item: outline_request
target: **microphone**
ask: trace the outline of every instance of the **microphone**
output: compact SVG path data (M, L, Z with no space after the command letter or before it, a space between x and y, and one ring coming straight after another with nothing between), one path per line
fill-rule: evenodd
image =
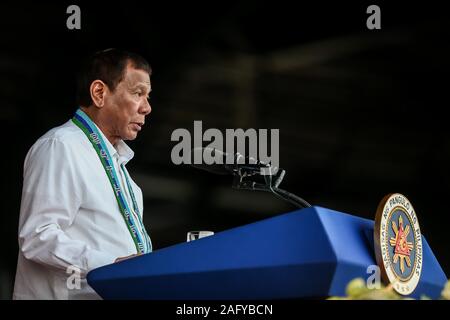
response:
M214 148L207 147L207 148L198 147L191 150L195 159L204 159L205 153L212 160L210 164L203 162L199 164L191 163L193 167L207 171L214 174L226 175L230 174L234 176L233 188L260 191L267 191L271 192L278 197L300 208L312 207L307 201L285 190L278 188L285 175L285 170L273 167L269 164L257 160L251 157L244 157L241 153L232 154L221 151ZM259 178L264 177L265 184L258 183L255 178ZM267 175L262 173L263 169L267 169L270 173ZM271 175L273 171L274 176Z
M214 161L211 165L203 162L199 164L192 163L191 166L200 169L210 172L210 173L224 175L231 174L235 174L240 168L244 168L248 170L260 171L261 168L267 168L271 166L263 162L257 160L252 157L245 157L238 152L234 154L227 153L217 149L208 147L206 148L198 147L191 150L194 155L194 159L203 159L205 154L209 155L211 159L214 159Z
M192 166L198 169L204 170L214 174L224 175L231 174L232 170L226 163L226 158L228 154L216 149L212 148L206 148L198 147L191 150L194 155L194 159L198 158L203 160L204 151L210 152L212 157L216 159L216 157L220 157L222 161L219 163L207 164L203 162L199 164L191 163L191 167Z

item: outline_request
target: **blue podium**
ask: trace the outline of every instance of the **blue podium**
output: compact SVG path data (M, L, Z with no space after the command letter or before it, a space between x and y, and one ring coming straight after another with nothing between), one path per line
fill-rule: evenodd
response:
M349 281L357 277L368 278L367 268L376 263L373 245L374 221L319 207L312 207L284 214L250 224L220 232L212 236L189 242L182 243L131 259L92 270L87 276L88 282L103 299L150 299L155 300L278 299L317 298L345 295L345 288ZM438 298L447 278L427 243L423 237L423 268L420 282L411 297L418 298L423 294L433 298Z

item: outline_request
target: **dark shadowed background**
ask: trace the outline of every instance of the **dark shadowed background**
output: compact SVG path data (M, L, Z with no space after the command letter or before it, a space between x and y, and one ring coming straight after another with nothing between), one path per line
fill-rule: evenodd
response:
M449 21L442 6L428 2L413 6L409 1L396 1L396 5L373 2L296 4L292 2L250 2L216 1L207 2L145 1L32 3L17 2L0 3L0 116L3 142L0 223L0 298L7 299L11 296L17 257L17 231L22 181L23 159L34 141L51 128L66 122L75 110L75 76L81 59L96 50L117 47L137 52L149 60L153 68L151 104L153 109L138 139L129 143L137 155L126 167L144 192L145 222L156 250L185 240L188 230L212 230L217 232L290 211L293 207L268 194L231 189L231 177L214 175L186 166L175 166L171 160L171 133L179 127L193 131L193 120L203 120L203 128L263 128L280 130L280 166L288 172L282 187L303 197L313 204L372 219L381 198L389 192L403 192L412 202L418 215L422 231L446 273L450 274L449 226L450 154L447 89L450 68ZM366 29L366 7L371 4L380 4L382 30ZM75 3L81 7L81 30L68 30L66 8Z

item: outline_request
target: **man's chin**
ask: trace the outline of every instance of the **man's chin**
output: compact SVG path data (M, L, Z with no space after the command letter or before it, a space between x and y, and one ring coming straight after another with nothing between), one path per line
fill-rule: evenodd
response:
M137 135L133 135L135 136L131 136L126 139L123 140L131 141L136 139L137 137Z
M137 138L138 134L137 132L131 132L133 133L128 133L127 135L122 138L122 140L127 141L135 140Z

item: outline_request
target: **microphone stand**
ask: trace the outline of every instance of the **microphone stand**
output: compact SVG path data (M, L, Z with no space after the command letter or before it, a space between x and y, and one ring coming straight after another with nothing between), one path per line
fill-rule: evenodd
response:
M281 169L276 170L276 173L272 174L275 169L268 164L265 164L261 162L257 162L256 164L252 164L235 166L232 171L234 177L233 182L233 188L238 189L262 191L271 192L276 196L290 203L299 208L306 208L311 206L307 201L296 195L285 190L278 188L284 178L286 173L285 170ZM254 181L254 177L263 176L265 182L264 184ZM270 171L265 175L261 175L261 168Z

